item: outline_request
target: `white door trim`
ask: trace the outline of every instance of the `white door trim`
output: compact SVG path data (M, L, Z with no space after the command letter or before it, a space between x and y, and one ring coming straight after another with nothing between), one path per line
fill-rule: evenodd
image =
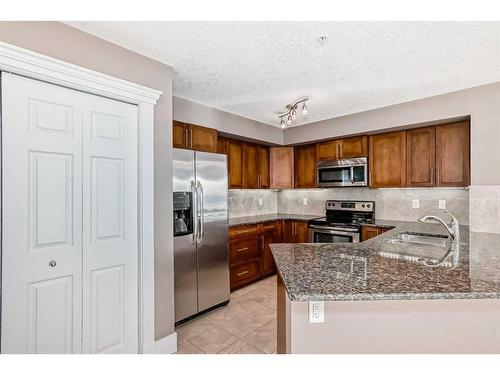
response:
M160 91L152 89L75 65L6 43L0 41L0 71L9 72L97 95L128 102L138 106L139 146L138 150L139 168L138 172L139 180L139 242L138 246L139 254L139 353L155 353L154 318L154 106L161 95Z

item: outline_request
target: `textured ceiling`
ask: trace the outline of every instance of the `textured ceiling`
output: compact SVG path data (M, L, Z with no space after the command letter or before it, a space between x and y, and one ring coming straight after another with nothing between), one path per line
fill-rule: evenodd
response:
M283 111L286 104L294 99L306 96L310 97L308 117L299 117L296 125L304 124L493 82L500 81L500 22L268 22L66 22L72 26L171 65L174 70L173 89L175 95L275 126L280 126L276 114ZM323 46L316 39L323 34L329 38Z

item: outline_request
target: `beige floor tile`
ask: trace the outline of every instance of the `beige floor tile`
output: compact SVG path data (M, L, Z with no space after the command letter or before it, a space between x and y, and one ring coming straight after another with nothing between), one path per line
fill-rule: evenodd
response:
M179 341L178 339L178 349L176 353L177 354L204 354L203 352L190 342L189 341L184 339L180 339Z
M210 322L232 334L240 338L242 338L263 324L257 321L250 318L240 313L228 308L224 308L209 315L207 318Z
M243 296L230 302L229 307L231 309L263 324L264 324L276 317L277 312L272 308L268 307L253 300L249 298L245 298Z
M252 292L245 295L245 298L249 298L268 307L275 309L276 309L277 305L277 298L275 294L270 293L263 291L257 290Z
M273 353L277 348L277 339L276 322L277 321L273 320L268 323L260 327L243 338L244 341L249 344L252 345L266 353Z
M204 352L210 354L214 354L226 348L238 340L238 338L232 335L226 331L218 327L215 327L190 340L192 344L193 344Z
M236 297L238 297L246 294L247 293L254 291L257 287L258 286L254 283L242 288L235 290L237 291L232 292L230 296L231 298Z
M204 317L200 317L195 320L189 321L177 327L176 326L176 331L180 339L184 339L188 340L197 336L215 327L213 324Z
M265 354L265 353L253 346L241 340L239 340L225 349L218 353L221 354Z

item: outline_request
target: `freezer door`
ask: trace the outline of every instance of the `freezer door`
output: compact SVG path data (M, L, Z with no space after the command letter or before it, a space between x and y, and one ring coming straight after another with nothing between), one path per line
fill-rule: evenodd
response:
M198 302L200 311L229 300L229 275L228 252L228 216L227 197L228 185L226 156L220 154L200 152L196 152L196 179L198 194L197 194L199 206L202 213L199 224L197 252L198 262Z
M198 312L197 275L197 262L195 238L196 233L193 235L189 235L174 237L174 287L175 309L175 320L176 322L195 314ZM174 191L191 191L195 185L195 156L194 151L186 150L174 149L173 158L173 187Z

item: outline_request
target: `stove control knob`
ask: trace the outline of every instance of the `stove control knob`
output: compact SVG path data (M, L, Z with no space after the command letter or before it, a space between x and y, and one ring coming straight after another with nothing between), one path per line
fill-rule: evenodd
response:
M365 208L365 204L362 204L362 208Z
M370 204L367 204L367 208L370 208Z

